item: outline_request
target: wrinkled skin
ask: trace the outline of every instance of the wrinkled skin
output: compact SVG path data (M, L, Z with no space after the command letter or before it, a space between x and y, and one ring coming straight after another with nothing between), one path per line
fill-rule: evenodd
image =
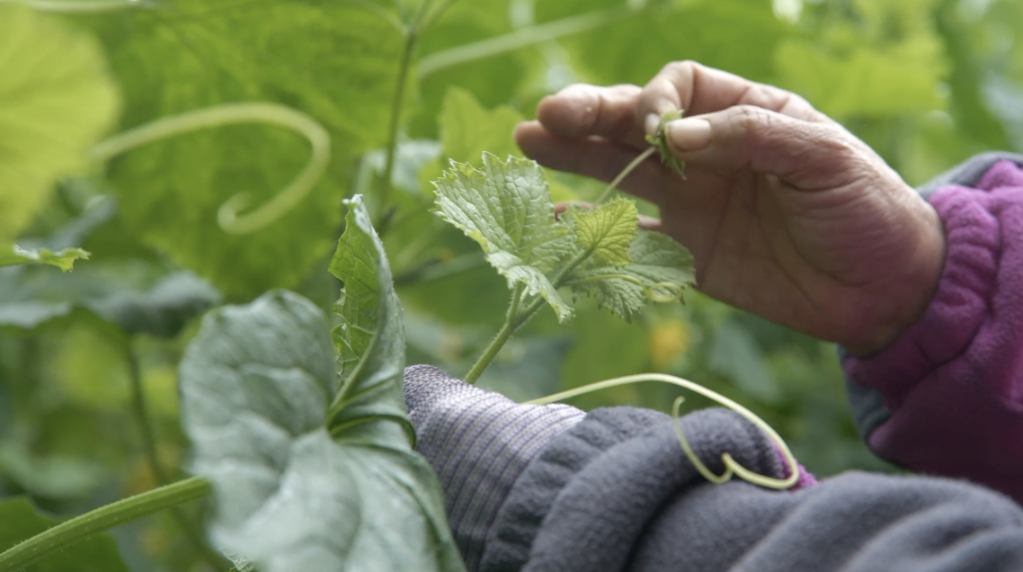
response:
M694 252L700 289L715 298L807 334L842 344L855 355L868 355L880 351L921 316L936 289L944 261L945 239L941 223L933 209L864 143L795 94L691 62L670 63L643 88L627 85L608 87L573 85L541 101L537 120L518 125L515 138L525 154L546 166L609 181L648 145L643 136L656 129L658 115L673 109L685 109L685 118L668 125L669 147L687 163L684 181L653 156L622 182L621 189L658 205L662 219L645 221L645 226L669 234Z

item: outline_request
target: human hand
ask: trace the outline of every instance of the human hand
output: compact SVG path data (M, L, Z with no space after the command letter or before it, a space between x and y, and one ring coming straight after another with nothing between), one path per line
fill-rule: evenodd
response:
M573 85L539 103L538 120L519 124L515 138L523 152L543 165L608 181L648 146L643 135L655 131L660 114L682 108L686 118L668 124L668 145L686 163L685 180L652 157L625 179L620 188L659 206L662 219L645 223L646 228L666 232L694 252L699 288L710 296L796 330L843 345L854 355L869 355L885 347L921 316L937 287L944 261L945 239L940 220L932 208L863 142L794 94L691 62L669 63L646 87Z

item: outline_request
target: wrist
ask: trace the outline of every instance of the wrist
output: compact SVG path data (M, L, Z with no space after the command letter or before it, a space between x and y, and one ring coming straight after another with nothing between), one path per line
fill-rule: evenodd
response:
M947 240L944 226L938 213L922 199L916 197L907 226L917 229L910 238L911 245L903 265L893 270L891 278L884 286L869 294L871 299L868 303L880 308L881 313L866 330L863 335L843 344L849 354L858 357L865 357L878 353L889 346L911 326L922 318L938 290L947 254Z

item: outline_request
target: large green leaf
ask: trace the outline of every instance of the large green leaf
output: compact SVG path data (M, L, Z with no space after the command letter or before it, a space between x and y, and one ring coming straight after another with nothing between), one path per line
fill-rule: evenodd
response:
M4 249L45 205L54 180L85 166L87 150L114 120L118 106L118 95L112 79L108 75L102 53L92 38L65 25L49 16L34 12L20 2L0 2L0 153L0 250Z
M490 263L507 279L509 287L520 282L528 295L541 295L554 309L561 321L569 319L572 312L545 274L555 268L572 246L566 238L567 228L555 220L553 206L543 171L535 162L511 157L506 162L486 152L483 157L483 170L478 170L464 163L456 163L436 182L438 214L481 245Z
M236 297L251 297L269 288L296 285L328 251L341 216L341 203L356 155L383 143L400 52L400 35L384 17L353 4L275 0L212 8L199 0L178 0L158 17L140 10L135 16L121 16L121 27L108 23L103 28L115 68L125 88L127 106L124 127L133 127L151 120L222 103L250 101L282 102L322 122L331 136L332 160L326 176L297 207L273 224L250 235L227 235L217 224L217 209L236 193L246 192L256 207L282 190L302 169L310 153L307 142L277 127L235 126L210 129L147 145L112 163L111 174L128 227L146 243L167 252L175 261L200 273L221 290Z
M69 547L51 553L35 564L27 568L24 572L67 572L71 570L78 572L128 572L128 568L120 558L116 544L111 536L100 534L80 541ZM59 521L40 515L27 498L13 498L0 502L0 553L19 543L56 525Z
M253 562L264 572L334 572L341 569L390 571L417 570L445 572L464 570L448 529L439 484L426 462L411 450L398 421L374 409L377 404L359 398L352 402L354 414L327 415L339 395L334 349L325 316L311 302L292 293L279 291L267 294L246 306L229 306L208 314L181 365L184 423L195 449L194 471L213 482L216 500L216 516L211 528L217 546ZM386 412L401 392L402 350L404 343L399 306L391 299L386 260L373 254L379 246L371 227L359 227L366 210L356 201L342 257L355 267L347 271L346 296L339 306L350 329L369 330L368 337L355 337L341 352L364 351L351 374L342 356L345 385L372 393ZM328 419L345 419L345 423L328 428Z

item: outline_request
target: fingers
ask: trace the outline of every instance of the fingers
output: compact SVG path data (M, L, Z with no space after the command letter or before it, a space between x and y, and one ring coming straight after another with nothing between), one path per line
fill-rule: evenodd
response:
M636 106L637 127L652 135L658 119L664 112L682 109L687 116L716 112L737 105L748 105L762 108L809 122L832 122L829 118L816 110L802 98L790 92L771 86L750 81L745 78L690 61L669 63L644 88Z
M537 110L537 119L551 133L565 138L602 137L640 149L645 147L644 134L635 123L635 108L642 89L632 85L620 85L606 88L583 84L575 84L541 100Z
M740 105L723 110L670 122L666 128L667 141L673 152L691 166L727 173L748 167L760 173L777 176L793 186L807 191L837 186L860 173L870 161L870 155L863 145L837 124L805 121L752 105Z
M516 142L524 154L546 167L578 174L606 182L610 181L640 153L636 149L604 139L590 138L567 138L553 134L537 121L518 124L515 133ZM675 181L674 176L659 165L655 157L639 166L622 182L619 188L646 200L660 204L670 183Z

